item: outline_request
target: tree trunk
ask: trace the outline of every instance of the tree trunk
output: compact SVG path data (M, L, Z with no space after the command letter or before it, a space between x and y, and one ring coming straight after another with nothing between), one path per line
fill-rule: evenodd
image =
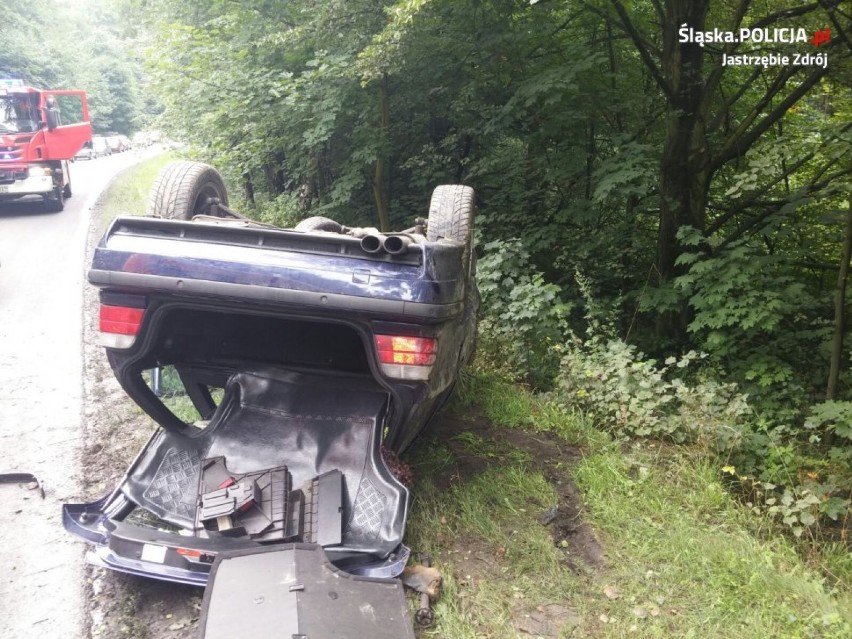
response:
M381 102L380 106L381 110L380 125L381 146L376 161L373 183L373 192L378 218L379 230L383 232L390 232L389 209L386 174L386 167L387 159L385 150L389 124L389 102L387 74L381 84L380 95Z
M826 396L826 400L832 400L836 398L843 348L843 343L845 324L845 292L850 260L852 256L852 197L848 202L844 241L835 293L834 334L831 355L830 368Z
M255 206L254 187L250 173L246 172L243 175L243 182L245 199L248 205Z
M659 191L660 197L660 217L657 248L657 268L661 283L670 282L677 274L676 261L683 249L676 240L680 228L688 225L703 231L705 224L705 211L711 175L710 159L705 140L703 50L698 44L678 42L678 30L681 24L687 24L697 31L704 29L709 4L709 0L670 0L666 5L661 68L662 81L667 94L666 133L660 169ZM658 324L658 334L679 341L684 340L688 318L685 306L677 314L666 314Z

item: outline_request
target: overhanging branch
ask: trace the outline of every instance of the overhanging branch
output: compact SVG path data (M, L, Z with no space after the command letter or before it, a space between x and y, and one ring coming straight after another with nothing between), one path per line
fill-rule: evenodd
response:
M612 4L619 16L623 28L636 46L641 58L652 77L666 96L670 99L674 98L674 93L671 87L662 74L647 48L646 44L628 15L623 5L617 0L611 0Z
M711 167L715 171L731 160L746 153L756 141L814 86L827 74L827 68L816 68L812 73L768 114L749 130L741 133L739 129L725 144L717 156L711 160Z

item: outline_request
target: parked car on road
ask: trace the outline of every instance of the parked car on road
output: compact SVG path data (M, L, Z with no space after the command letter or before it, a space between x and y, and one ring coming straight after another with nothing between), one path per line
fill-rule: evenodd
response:
M121 137L116 135L117 136L110 136L106 137L106 141L111 153L119 153L124 151L125 147Z
M92 147L92 143L93 142L89 141L74 155L73 159L74 161L81 160L91 160L98 156Z
M102 136L93 136L91 143L95 157L109 156L112 152L106 138Z

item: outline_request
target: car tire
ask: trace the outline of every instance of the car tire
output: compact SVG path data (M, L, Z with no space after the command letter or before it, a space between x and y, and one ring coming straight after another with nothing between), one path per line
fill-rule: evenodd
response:
M321 216L313 216L299 222L294 228L295 231L307 232L318 231L324 231L336 233L343 233L343 226L339 223L329 218Z
M435 188L431 198L426 236L428 241L438 241L442 239L447 239L463 243L466 248L470 246L473 227L475 197L474 190L470 187L462 185L442 185Z
M195 215L210 214L210 206L206 201L212 197L217 197L222 205L228 206L228 199L226 189L220 174L213 167L203 163L188 161L177 161L164 166L155 180L146 208L146 215L170 219L191 220Z
M44 207L47 212L52 212L57 213L63 211L65 202L64 188L58 186L54 191L53 195L45 197L44 202Z

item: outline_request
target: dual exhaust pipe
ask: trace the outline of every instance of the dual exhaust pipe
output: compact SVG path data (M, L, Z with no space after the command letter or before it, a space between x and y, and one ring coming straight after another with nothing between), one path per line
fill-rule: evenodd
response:
M391 255L398 255L406 252L410 244L415 243L414 239L407 235L386 235L379 233L372 233L366 235L362 238L360 243L362 250L369 254L377 254L383 251Z

